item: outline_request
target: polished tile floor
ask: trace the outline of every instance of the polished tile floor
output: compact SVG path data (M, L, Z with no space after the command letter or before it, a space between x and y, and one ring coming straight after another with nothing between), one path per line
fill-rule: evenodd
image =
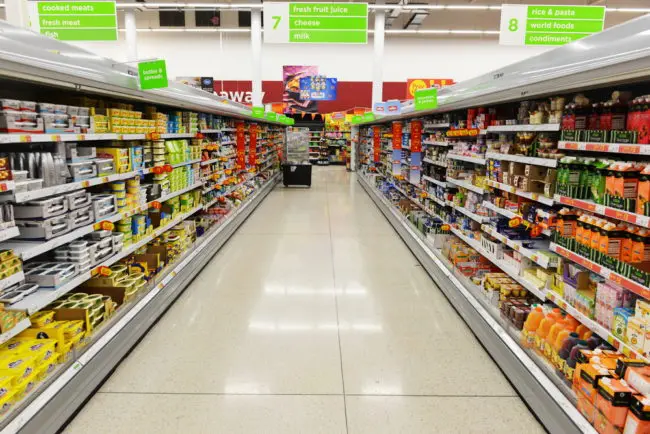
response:
M68 426L68 433L279 433L374 434L391 433L481 433L544 432L506 379L357 182L341 167L315 168L312 189L277 187L214 258Z

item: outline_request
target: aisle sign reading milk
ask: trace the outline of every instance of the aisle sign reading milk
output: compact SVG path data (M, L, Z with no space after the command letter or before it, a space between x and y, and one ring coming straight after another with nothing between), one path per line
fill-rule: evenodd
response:
M282 3L274 2L264 2L263 6L264 30L264 43L349 43L366 44L368 27L368 3L313 3L291 2Z
M605 6L561 6L539 5L512 5L504 4L501 8L500 37L500 44L509 45L563 45L580 39L603 30L604 26L605 12Z
M117 28L116 7L114 1L30 1L26 2L28 10L31 30L54 39L69 41L117 41Z

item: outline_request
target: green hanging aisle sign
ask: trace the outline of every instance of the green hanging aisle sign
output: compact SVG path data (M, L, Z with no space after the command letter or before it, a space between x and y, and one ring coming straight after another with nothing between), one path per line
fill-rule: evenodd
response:
M27 6L29 13L30 27L33 31L52 38L65 41L117 41L117 27L116 6L114 1L28 1Z
M156 60L152 61L142 62L138 63L138 69L140 84L140 88L144 90L163 88L168 87L168 83L165 60Z
M437 88L429 88L427 89L417 90L414 96L415 110L423 110L434 109L438 107L437 92Z

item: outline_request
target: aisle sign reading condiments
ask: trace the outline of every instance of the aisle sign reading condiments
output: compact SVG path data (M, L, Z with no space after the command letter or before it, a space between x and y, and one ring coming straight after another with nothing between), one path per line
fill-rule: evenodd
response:
M434 109L438 107L437 94L438 90L435 88L427 88L429 89L416 90L415 95L414 102L416 110L421 110Z
M141 89L145 90L152 89L164 88L168 87L168 81L165 60L155 60L151 61L143 62L138 63L138 70L140 85Z
M503 4L501 10L500 35L500 44L509 45L563 45L604 30L605 6L559 6L537 5L511 5Z
M291 2L282 3L274 2L265 2L263 6L264 28L264 43L356 43L363 44L367 43L368 17L368 5L364 3L313 3Z
M36 32L55 39L66 41L117 41L117 22L115 1L31 1L27 2L31 29Z

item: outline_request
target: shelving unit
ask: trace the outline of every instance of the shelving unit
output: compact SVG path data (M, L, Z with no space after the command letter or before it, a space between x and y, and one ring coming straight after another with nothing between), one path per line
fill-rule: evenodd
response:
M419 111L408 105L401 114L361 123L360 136L372 136L370 127L390 125L400 121L405 129L412 121L421 120L424 126L438 124L441 117L449 118L448 131L429 133L423 141L422 165L414 164L404 154L401 173L390 157L378 165L362 154L358 170L360 183L495 360L549 432L596 432L576 407L579 391L571 387L571 370L564 371L546 355L526 347L523 331L512 312L526 316L534 304L542 305L546 316L553 307L593 332L594 343L650 364L646 351L620 327L613 329L612 321L593 307L597 305L611 313L618 305L609 306L600 297L601 285L610 285L617 295L622 288L650 302L650 290L647 259L620 257L614 248L604 251L581 245L568 223L580 215L589 216L583 228L616 227L622 237L646 245L646 230L650 228L650 213L643 206L650 152L645 128L623 120L640 110L645 101L602 101L603 96L619 90L637 96L649 79L650 49L640 40L650 22L648 16L560 48L490 74L439 91L439 105L435 109ZM413 200L412 186L421 182L430 199L440 205L458 188L453 201L462 204L464 196L483 195L478 205L474 196L471 209L486 209L488 218L454 205L450 211L435 208L452 235L433 233L437 221L415 207L409 207L400 193ZM496 271L511 285L526 295L511 301L511 294L492 291L484 274ZM578 296L572 294L571 278L563 274L571 264L571 270L589 278L589 291L576 284ZM609 127L606 109L602 118L597 108L612 103L618 108L618 128ZM631 180L625 193L618 192L610 179L629 178L640 184L638 195ZM484 261L463 262L467 257L485 259L497 268L483 267ZM638 166L636 171L626 166L627 173L611 160ZM562 232L554 232L562 213L566 213ZM446 159L448 163L444 176L436 171ZM589 173L593 183L584 188L585 173ZM441 142L454 145L445 155ZM531 71L548 71L542 79ZM386 188L390 181L398 184L400 189ZM469 179L487 188L479 188L462 178ZM461 267L448 260L453 257L462 262ZM575 71L575 63L590 65ZM471 170L457 162L475 164ZM635 51L634 58L619 55ZM588 43L590 50L575 49Z
M62 273L56 286L43 286L13 303L4 303L4 312L18 320L0 335L0 344L36 326L28 317L45 309L59 310L52 303L71 293L80 292L80 286L97 277L110 275L112 266L128 260L130 265L157 242L169 248L158 266L143 267L142 286L128 301L126 289L116 304L117 310L90 327L90 319L84 320L84 339L63 354L59 365L42 380L34 378L30 390L0 416L0 428L4 432L57 432L183 290L237 228L273 188L279 179L277 155L284 145L284 124L255 118L247 107L171 81L167 90L139 91L138 78L127 74L124 66L106 65L105 59L61 42L20 30L0 21L0 31L11 41L28 41L31 52L41 62L33 63L25 56L12 50L22 44L9 44L0 55L3 66L0 75L4 87L17 89L10 97L17 98L28 89L25 100L52 93L53 103L96 108L97 128L104 118L115 117L109 128L116 132L118 118L160 120L154 133L130 133L155 127L121 127L126 133L41 134L33 133L0 134L3 152L37 152L55 154L63 164L80 161L93 167L97 160L79 154L76 160L66 158L66 148L73 142L85 142L86 147L107 148L112 142L129 151L111 154L117 173L66 183L71 178L60 169L56 183L52 177L42 180L47 187L29 190L18 180L0 182L1 199L15 207L53 197L73 206L73 197L63 199L61 195L90 188L93 195L84 206L93 209L93 201L112 195L111 210L77 228L81 219L67 212L68 206L52 206L46 210L71 222L62 235L50 234L34 240L17 239L23 227L4 220L0 226L0 250L11 250L25 272L3 268L0 291L32 279L28 268L31 263L55 262L65 264L53 251L76 241L92 242L87 236L93 232L110 246L85 266L80 262L67 277ZM242 121L248 133L253 123L259 132L258 148L230 146L238 144L233 126ZM171 245L174 241L174 234L184 233L182 241L189 243L185 249ZM137 233L132 223L138 216L145 224ZM39 169L55 172L55 166L47 164ZM123 243L112 241L121 230ZM206 128L196 129L200 118ZM140 188L141 178L148 187ZM144 157L147 145L150 153Z

